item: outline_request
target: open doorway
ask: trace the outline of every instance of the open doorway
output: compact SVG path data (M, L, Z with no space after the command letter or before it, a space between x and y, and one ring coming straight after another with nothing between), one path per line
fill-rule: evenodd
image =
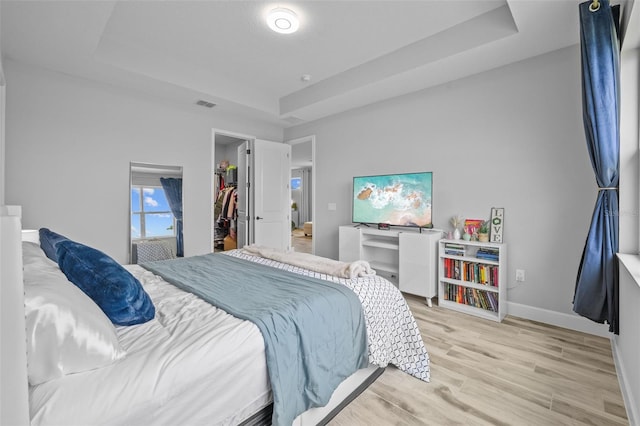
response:
M236 202L238 151L240 145L254 137L226 131L213 129L212 170L212 231L212 252L218 252L237 248L237 213Z
M285 142L291 145L292 156L291 161L291 191L292 207L291 215L292 237L291 241L292 247L296 252L315 253L315 248L313 236L313 223L315 203L315 171L314 167L315 145L315 136L308 136Z

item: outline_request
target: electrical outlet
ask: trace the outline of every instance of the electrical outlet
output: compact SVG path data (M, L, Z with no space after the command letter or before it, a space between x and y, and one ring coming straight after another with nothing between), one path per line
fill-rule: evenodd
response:
M524 282L525 280L525 270L521 269L516 269L516 281L519 282Z

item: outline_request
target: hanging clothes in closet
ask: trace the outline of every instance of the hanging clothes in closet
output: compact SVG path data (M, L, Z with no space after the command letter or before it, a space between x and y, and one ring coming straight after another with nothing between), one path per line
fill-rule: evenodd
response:
M236 228L235 230L237 215L237 191L235 186L227 186L220 191L217 198L214 209L215 227L215 238L214 242L217 247L221 246L223 243L225 238L229 235L235 240Z
M220 194L219 199L221 198L221 205L220 218L222 219L235 220L237 217L237 191L235 186L230 186L223 189Z

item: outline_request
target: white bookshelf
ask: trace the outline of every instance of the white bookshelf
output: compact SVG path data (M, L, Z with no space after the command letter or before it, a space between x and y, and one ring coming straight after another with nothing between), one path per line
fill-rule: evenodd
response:
M438 300L439 306L496 321L502 321L506 314L506 296L507 246L503 243L497 243L443 239L439 241L438 270ZM479 257L478 250L488 250L497 255L496 260ZM456 251L458 246L465 254L453 254L448 252Z

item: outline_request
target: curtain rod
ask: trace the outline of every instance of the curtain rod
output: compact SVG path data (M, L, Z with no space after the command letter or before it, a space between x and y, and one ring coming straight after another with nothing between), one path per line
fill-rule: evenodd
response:
M589 7L589 9L591 12L595 12L600 9L600 4L598 0L593 0Z

